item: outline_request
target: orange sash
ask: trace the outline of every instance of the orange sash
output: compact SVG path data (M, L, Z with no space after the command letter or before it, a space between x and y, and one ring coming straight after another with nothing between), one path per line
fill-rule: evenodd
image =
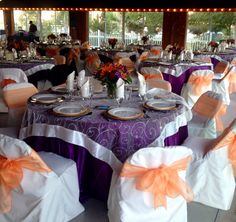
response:
M23 177L23 168L26 169L37 172L49 172L51 171L46 164L45 164L34 150L32 150L31 154L27 156L25 156L15 159L9 159L0 155L0 198L1 196L0 203L0 213L6 213L10 211L11 209L11 191L19 186Z
M230 72L229 75L229 92L230 94L236 92L236 73L234 72Z
M182 195L187 201L191 201L193 198L193 194L191 190L183 180L178 176L178 171L185 170L188 164L191 159L191 155L187 157L177 161L168 166L164 165L160 165L159 167L155 168L146 168L132 165L128 163L125 163L120 174L121 177L136 177L136 189L152 193L154 197L154 207L156 208L162 206L167 207L167 203L166 196L173 198L177 197L178 195Z
M191 75L188 81L191 85L192 83L192 90L193 94L197 95L201 96L200 95L205 92L203 92L204 87L206 87L210 85L212 81L213 75L197 76Z
M227 105L223 104L222 104L220 108L216 114L215 115L216 127L217 131L221 131L219 132L223 131L224 127L223 128L222 117L226 112L227 110Z
M9 84L16 83L16 81L11 79L5 79L1 81L0 84L0 88L2 88Z
M154 74L148 73L150 74L143 74L143 75L147 81L148 78L149 79L154 79L163 80L163 76L160 74Z

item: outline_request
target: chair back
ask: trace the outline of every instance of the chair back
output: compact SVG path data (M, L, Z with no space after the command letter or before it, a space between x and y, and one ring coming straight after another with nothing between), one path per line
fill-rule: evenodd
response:
M18 68L1 68L0 71L0 84L2 84L2 88L6 85L11 81L11 84L14 80L16 83L23 82L28 82L28 79L24 71Z
M101 63L101 61L97 53L95 52L90 52L87 56L86 54L85 63L85 67L87 71L88 69L89 74L91 75L95 74Z
M157 79L147 79L146 81L148 90L149 89L154 88L158 88L163 89L169 92L173 91L172 90L172 87L170 83L168 81Z
M210 90L212 90L212 80L214 76L214 72L210 70L195 70L197 71L193 71L188 80L188 83L186 84L189 84L191 88L191 94L197 95L200 96L204 93Z
M118 60L118 64L122 64L122 65L126 66L129 73L133 72L135 69L135 65L131 60L129 57L123 57Z
M25 107L28 99L33 95L39 91L37 89L33 84L29 83L13 83L15 84L11 84L4 87L3 92L3 96L4 100L9 108L13 108Z
M141 73L142 74L143 74L146 80L149 79L155 79L164 80L163 76L161 72L158 68L150 67L142 67L140 71Z
M108 203L109 209L108 213L110 221L143 221L147 214L149 215L149 221L155 221L157 217L159 221L187 221L186 212L186 199L189 200L193 197L189 187L185 183L185 171L191 159L192 151L186 147L180 146L175 146L173 147L151 147L140 149L127 159L122 168L119 176L112 185L110 190ZM173 216L176 220L170 220ZM171 184L176 184L172 186Z
M215 75L219 74L223 74L223 75L227 73L229 66L229 62L225 61L222 61L218 62L214 68L214 71Z
M202 94L194 105L192 109L192 110L194 113L203 117L206 117L206 119L212 119L220 109L223 103L223 99L221 94L216 93L212 91L208 91L203 94Z
M56 55L53 57L55 65L59 65L66 64L66 57L62 55Z
M236 58L235 56L231 62L231 65L235 65L236 67Z

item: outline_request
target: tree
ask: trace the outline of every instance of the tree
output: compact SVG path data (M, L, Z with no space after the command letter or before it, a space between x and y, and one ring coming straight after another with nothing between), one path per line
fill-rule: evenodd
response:
M215 12L211 13L207 12L200 12L198 13L193 13L189 15L189 26L190 32L194 33L195 34L199 34L203 33L207 31L216 32L222 32L227 36L231 36L231 28L236 22L236 13L234 12Z
M157 29L161 30L160 29L161 26L162 28L163 17L163 13L159 13L147 12L149 13L141 12L127 12L126 15L125 21L126 27L128 31L133 31L142 35L144 30L144 27L147 27L148 31L147 35L148 34L152 34L157 32Z

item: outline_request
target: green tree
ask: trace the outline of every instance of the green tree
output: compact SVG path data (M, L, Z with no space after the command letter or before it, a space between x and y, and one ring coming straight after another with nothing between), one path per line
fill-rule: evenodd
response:
M234 12L214 12L210 13L208 12L200 12L198 13L193 13L189 15L189 27L191 33L198 34L198 35L207 31L216 32L222 32L227 36L231 36L231 29L232 25L235 25L236 21L236 13Z
M126 14L125 21L126 27L128 31L133 31L137 33L143 34L144 28L145 27L147 27L148 31L147 35L148 34L152 34L155 33L159 30L160 31L162 26L163 18L163 13L159 13L147 12L149 13L141 12L129 12L127 13Z

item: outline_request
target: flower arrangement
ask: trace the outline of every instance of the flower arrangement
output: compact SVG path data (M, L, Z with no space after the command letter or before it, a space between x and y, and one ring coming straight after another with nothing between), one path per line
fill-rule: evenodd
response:
M140 39L143 41L143 44L146 44L149 39L149 37L148 36L144 36Z
M181 53L183 50L184 49L179 47L175 45L171 47L168 49L168 52L172 52L172 54L176 56L173 57L176 61L179 60L179 58L181 54Z
M228 40L227 38L227 43L230 44L235 44L235 39L231 38L230 38Z
M210 41L208 44L209 47L210 45L212 52L216 51L214 50L217 49L219 45L218 43L214 41Z
M116 90L116 83L120 77L126 83L131 83L132 81L131 77L130 77L128 72L127 67L121 64L108 63L102 64L98 69L97 73L95 74L95 78L101 81L103 85L107 85L108 95L113 96Z
M210 46L216 48L220 45L218 43L214 41L210 41L208 44L208 46Z
M118 40L115 38L109 38L108 40L109 46L110 44L112 48L114 48Z

